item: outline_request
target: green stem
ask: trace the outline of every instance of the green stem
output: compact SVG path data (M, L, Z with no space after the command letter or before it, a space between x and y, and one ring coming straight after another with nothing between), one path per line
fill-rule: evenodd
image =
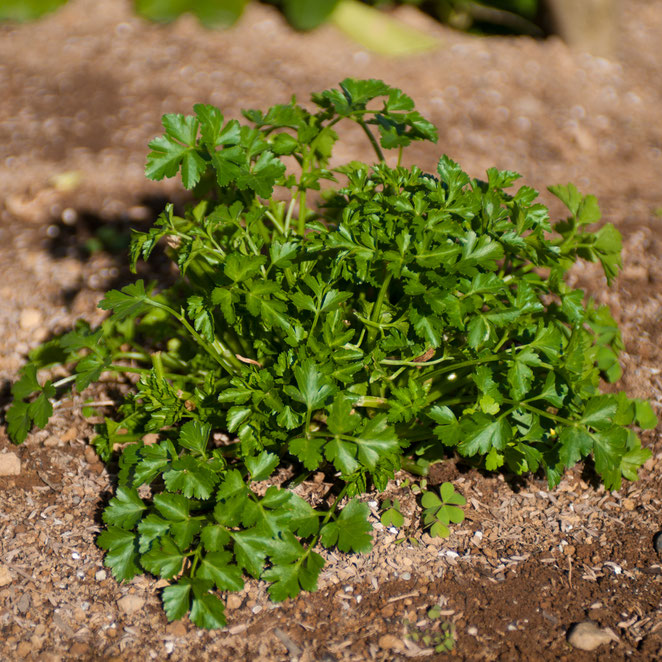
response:
M504 397L504 402L515 406L512 408L523 408L555 421L572 427L576 426L576 423L567 418L556 415L534 406L530 405L524 401L519 402L505 398Z
M105 369L115 372L137 374L151 374L152 370L151 368L140 368L131 366L127 366L119 364L111 364ZM174 379L185 379L184 375L163 372L162 374L163 378Z
M213 343L208 343L190 324L183 315L166 305L152 299L148 299L150 304L167 312L180 322L197 342L228 372L233 376L239 373L243 372L243 365L227 347L216 337Z
M356 120L363 130L367 136L380 162L385 163L385 158L383 153L379 144L365 122L362 118Z
M284 227L284 231L283 233L286 237L289 233L293 212L296 200L296 196L293 196L288 207L285 219Z
M56 381L51 385L56 389L62 386L75 380L77 376L76 374L73 374Z
M141 361L150 361L150 356L145 352L119 352L113 355L113 359L133 359Z
M265 215L273 224L281 235L285 236L285 232L275 217L274 214L269 211L265 211Z
M386 297L392 276L392 272L388 272L383 281L371 314L370 321L373 325L377 325L381 314L381 310L384 300ZM367 343L370 350L373 347L378 329L378 327L371 325L368 331Z
M158 351L152 354L152 362L154 370L156 375L159 380L164 380L164 371L161 353L162 352Z

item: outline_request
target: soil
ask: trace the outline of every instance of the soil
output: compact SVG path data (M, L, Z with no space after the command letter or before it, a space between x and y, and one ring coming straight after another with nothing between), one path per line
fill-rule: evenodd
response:
M142 175L147 141L159 131L163 112L189 112L194 102L214 103L229 117L248 107L264 107L331 86L348 75L381 78L413 95L421 112L441 128L438 146L412 149L409 157L429 171L444 151L476 177L492 166L520 171L556 215L563 211L544 187L569 181L598 196L606 220L614 223L624 235L624 270L611 290L595 265L575 265L571 282L611 307L625 338L624 375L618 387L662 410L662 234L662 124L659 113L662 102L662 1L634 0L624 4L618 58L611 61L572 51L558 39L480 38L453 32L404 7L397 15L440 39L434 52L397 60L371 55L328 25L311 34L294 34L273 9L253 2L240 24L229 31L206 31L188 16L165 28L136 19L127 0L72 0L61 11L33 24L0 26L0 380L3 405L28 351L49 335L64 330L78 317L99 321L96 303L106 288L130 281L123 250L129 226L148 225L167 200L186 200L176 182L150 183ZM119 586L105 569L94 539L100 528L99 513L114 489L112 467L104 467L87 445L93 426L65 402L46 430L33 432L25 444L14 448L0 426L0 453L17 453L21 474L0 478L0 659L9 660L386 660L411 658L482 660L662 660L662 566L653 541L662 524L662 442L658 429L641 435L653 455L640 472L642 479L610 494L597 485L589 466L575 468L552 493L536 476L515 482L502 475L485 475L451 461L434 470L431 483L449 480L468 498L467 519L446 540L432 539L418 525L416 502L400 476L384 495L367 495L374 514L374 550L362 557L329 552L318 591L277 605L268 601L264 584L254 581L229 602L227 629L201 632L187 620L168 624L159 603L159 582L147 576ZM572 624L589 619L612 631L614 638L591 653L572 648L565 637ZM377 507L383 496L398 496L408 518L396 534L380 525ZM444 622L455 630L455 647L451 653L435 653L421 638L438 636ZM358 139L341 145L338 158L370 158L369 148ZM441 618L429 619L427 610L440 604ZM102 388L94 397L113 400Z

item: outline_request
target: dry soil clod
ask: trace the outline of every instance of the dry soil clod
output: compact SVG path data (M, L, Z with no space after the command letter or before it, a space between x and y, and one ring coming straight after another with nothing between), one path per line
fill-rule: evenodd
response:
M18 476L21 472L21 463L19 458L15 453L9 452L0 453L0 476Z
M572 626L568 633L567 639L569 644L575 648L587 651L592 651L604 644L614 641L618 641L618 637L608 629L602 629L594 621L583 621Z

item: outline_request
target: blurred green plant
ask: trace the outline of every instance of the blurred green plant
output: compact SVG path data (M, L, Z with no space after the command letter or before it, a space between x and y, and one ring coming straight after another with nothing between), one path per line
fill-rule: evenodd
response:
M443 653L452 651L455 646L455 639L456 633L454 624L445 620L441 620L442 612L440 605L435 605L427 611L427 617L430 621L430 626L411 622L407 618L403 622L406 633L404 637L417 644L426 648L433 648L435 653Z
M486 0L479 2L472 0L359 0L261 0L266 4L276 5L293 28L300 30L312 30L330 19L354 38L356 31L369 33L378 17L369 11L374 8L384 9L403 4L418 6L455 28L485 32L508 32L534 34L542 33L535 22L540 0ZM206 27L224 27L232 25L240 18L249 0L134 0L135 9L138 14L152 21L168 23L175 20L184 13L191 13ZM36 19L64 5L68 0L3 0L0 4L0 20L27 21ZM381 41L393 41L389 33L389 38ZM393 27L386 24L387 29Z
M0 20L9 20L23 22L33 20L38 18L57 9L68 1L66 0L3 0L0 3Z

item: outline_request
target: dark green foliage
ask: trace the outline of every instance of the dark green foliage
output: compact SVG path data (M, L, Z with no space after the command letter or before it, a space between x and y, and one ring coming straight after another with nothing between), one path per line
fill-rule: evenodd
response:
M454 452L485 469L544 473L553 488L567 468L590 456L607 489L619 488L622 478L633 480L650 453L628 426L654 427L657 422L648 402L599 392L600 373L617 379L621 338L609 312L563 282L565 273L578 258L600 262L610 283L620 267L620 234L609 224L592 233L586 227L600 219L597 204L570 185L551 189L570 209L569 217L553 226L531 187L505 193L519 175L490 168L485 181L473 179L445 155L433 174L387 163L383 150L395 149L394 163L413 140L436 140L436 129L417 112L410 97L378 80L345 80L337 88L313 95L315 113L292 103L243 113L248 122L226 121L218 109L197 104L194 116L165 115L164 136L151 141L146 173L155 180L181 172L184 183L202 200L179 217L170 204L149 231L135 233L131 247L132 268L164 238L181 276L170 289L138 282L108 292L99 305L112 314L98 330L80 322L74 330L35 351L13 388L14 402L8 414L9 432L16 443L24 440L33 423L43 428L52 412L51 400L69 388L83 389L103 373L136 373L140 380L100 430L94 446L108 460L120 443L118 490L102 515L107 528L97 540L116 579L127 580L144 571L173 581L162 594L169 620L188 614L201 627L220 627L225 621L217 591L240 590L246 575L268 581L275 601L314 588L324 560L313 550L318 543L348 552L370 550L369 508L356 497L370 489L382 490L402 464L420 472ZM331 169L329 161L337 130L348 121L360 125L379 159L375 165L353 162ZM462 520L464 499L445 483L438 496L430 490L423 495L424 521L434 535L448 535L448 524ZM315 509L292 490L318 469L338 476L338 493ZM73 366L71 376L54 383L40 380L38 370L59 363ZM402 525L398 502L385 506L384 522ZM157 443L144 443L146 433L158 433ZM321 196L322 205L311 205L311 191Z
M477 28L489 31L498 30L507 32L541 34L534 22L539 0L434 0L426 4L440 20L464 29ZM242 15L249 0L134 0L135 11L144 18L161 23L170 23L186 12L192 14L206 27L227 27L236 22ZM341 0L264 0L269 4L275 5L280 9L291 26L298 30L312 30L328 20ZM3 0L0 6L0 20L6 19L20 21L33 20L64 5L68 0ZM367 3L380 7L388 7L394 4L411 4L419 6L424 4L423 0L371 0ZM352 3L356 0L344 0Z

